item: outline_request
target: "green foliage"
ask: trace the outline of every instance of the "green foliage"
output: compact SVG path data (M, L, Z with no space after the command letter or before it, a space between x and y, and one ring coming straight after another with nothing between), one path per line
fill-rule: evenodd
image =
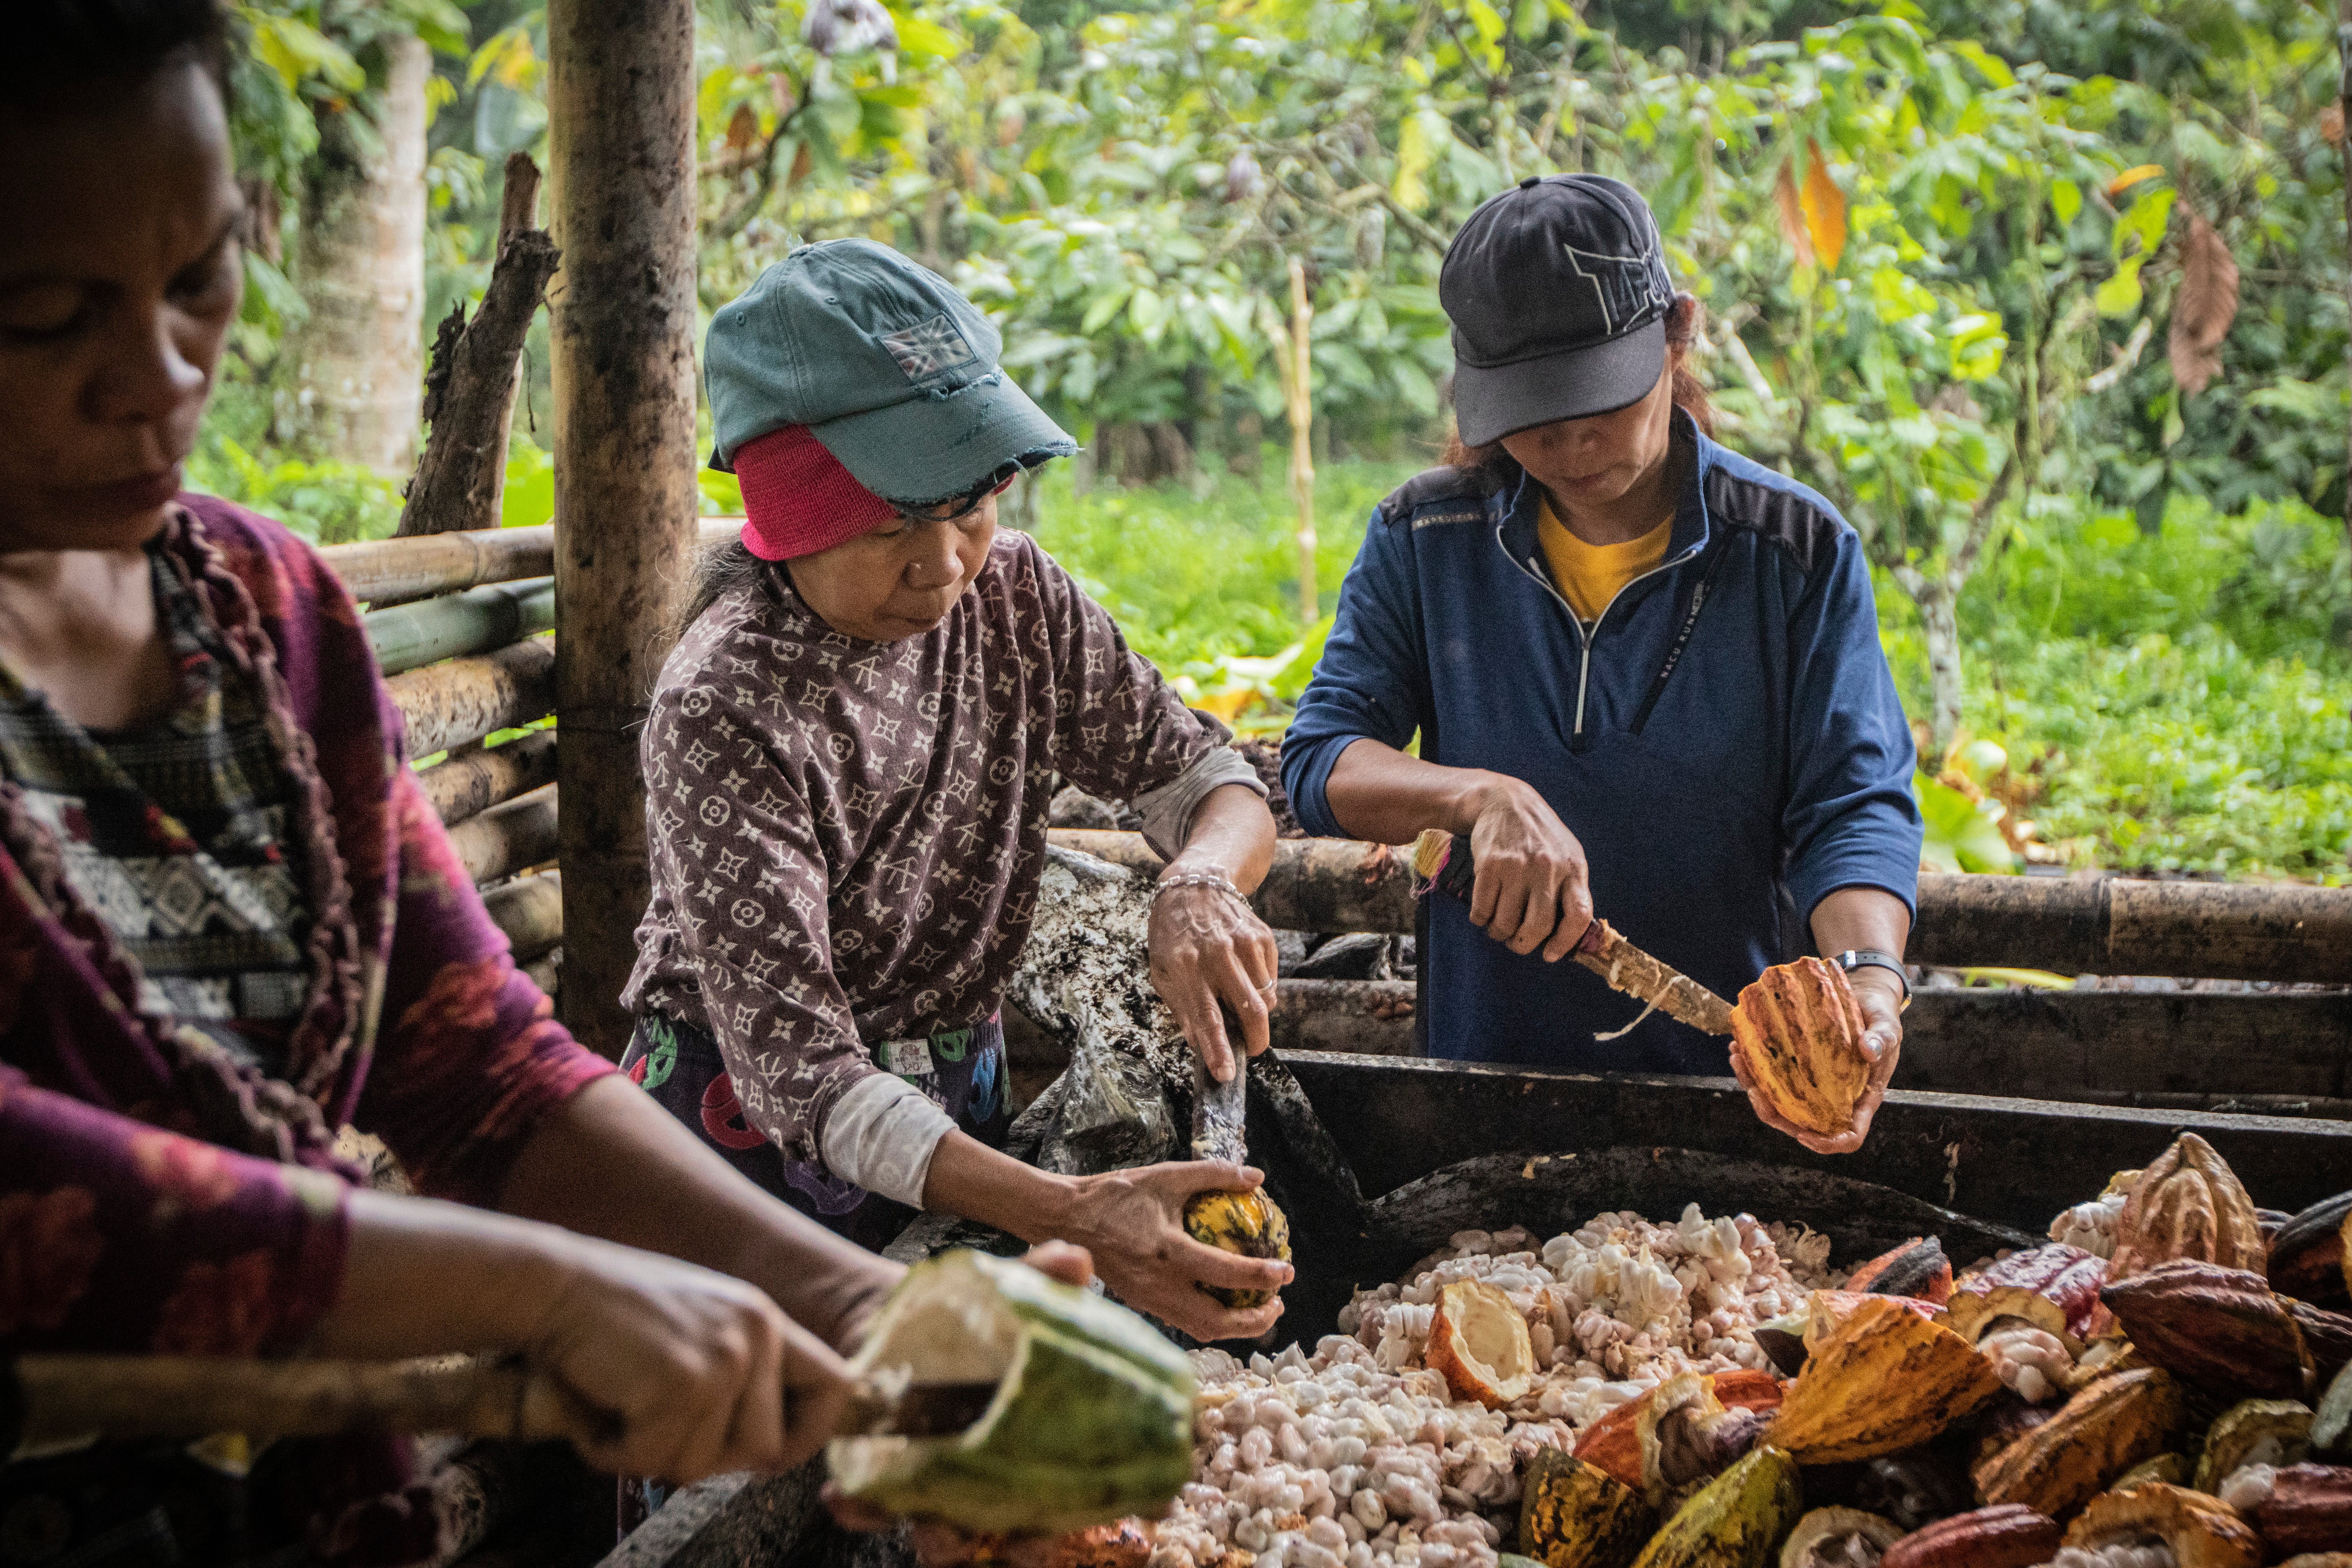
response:
M1948 872L2007 873L2018 870L2019 859L1999 830L1999 804L1990 800L1979 801L1920 772L1912 780L1925 827L1921 858L1923 866Z
M401 486L367 468L349 464L257 457L233 439L223 437L206 442L187 464L188 488L236 502L275 519L313 543L333 544L390 537L397 524L402 503Z
M1035 536L1118 618L1134 648L1167 670L1217 687L1225 684L1214 663L1221 658L1263 658L1279 654L1300 638L1295 517L1281 479L1279 454L1268 450L1258 478L1223 475L1198 499L1181 489L1097 488L1084 497L1073 496L1067 464L1049 468L1040 495ZM1326 466L1318 477L1318 580L1327 585L1338 583L1355 556L1372 507L1414 470L1411 465L1349 463Z

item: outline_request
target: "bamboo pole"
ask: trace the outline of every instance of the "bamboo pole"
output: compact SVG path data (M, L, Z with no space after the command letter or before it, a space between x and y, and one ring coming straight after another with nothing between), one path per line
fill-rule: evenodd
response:
M485 657L453 659L391 678L385 685L405 721L409 754L425 756L478 741L489 734L546 716L554 707L554 646L542 636L520 642Z
M2030 967L2074 973L2256 979L2336 984L2352 984L2352 889L2268 885L1927 874L1919 877L1916 918L1906 956L1916 964ZM1412 931L1414 912L1408 856L1402 851L1353 840L1280 840L1270 872L1253 900L1262 917L1277 928L1310 931ZM1155 872L1161 863L1138 833L1055 829L1051 841L1137 869Z
M320 552L354 598L379 607L491 584L548 575L553 572L554 531L551 524L527 528L499 529L385 540L325 547ZM703 518L698 526L698 540L705 546L740 535L741 518Z
M527 967L553 951L563 942L564 907L562 874L556 870L519 878L488 890L482 896L489 919L509 941L514 963Z
M554 782L556 737L552 731L541 731L491 749L467 751L417 774L426 798L445 825L455 826L492 806Z
M551 629L554 624L554 588L552 576L480 587L395 608L373 611L363 617L363 626L383 672L388 677L450 658L488 652Z
M449 842L472 880L478 884L520 872L555 858L558 849L558 786L550 784L467 819L449 831Z
M1314 313L1301 258L1293 256L1288 264L1291 301L1291 338L1286 391L1293 445L1287 478L1297 511L1297 540L1299 560L1299 586L1302 622L1311 626L1319 617L1316 557L1318 545L1314 495L1315 473L1311 452L1312 400L1310 330Z
M645 846L645 795L635 748L655 674L667 649L697 529L697 241L695 15L693 0L557 0L548 10L551 185L562 272L551 294L555 414L556 576L558 592L557 706L563 741L558 754L567 967L563 1018L576 1038L617 1059L631 1028L616 1000L635 959L634 931L651 896Z

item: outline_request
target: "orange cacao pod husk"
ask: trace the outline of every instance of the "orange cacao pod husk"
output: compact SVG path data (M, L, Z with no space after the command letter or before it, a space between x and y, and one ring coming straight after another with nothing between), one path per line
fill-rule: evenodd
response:
M1655 1388L1620 1405L1584 1429L1573 1446L1573 1456L1639 1493L1644 1488L1639 1423L1657 1394ZM1709 1375L1706 1381L1714 1398L1727 1408L1768 1411L1778 1407L1783 1397L1783 1386L1770 1373L1750 1369L1735 1369Z
M2266 1556L2263 1542L2236 1511L2216 1498L2181 1487L2158 1482L2108 1492L2092 1499L2066 1532L2064 1545L2088 1552L2113 1545L2137 1546L2151 1539L2164 1542L2177 1568L2261 1568Z
M2105 1273L2110 1285L2159 1264L2183 1258L2215 1263L2226 1268L2264 1271L2268 1251L2253 1204L2225 1160L2195 1132L2185 1132L2137 1179L2117 1223L2116 1246Z
M2020 1503L2054 1518L2067 1514L2105 1488L2116 1477L2168 1447L2187 1417L2181 1386L2166 1372L2151 1366L2101 1378L2074 1394L2052 1419L2027 1432L1972 1470L1979 1500L1983 1504Z
M1733 1051L1749 1084L1776 1112L1812 1133L1831 1136L1851 1130L1857 1105L1868 1085L1871 1065L1861 1047L1866 1026L1844 971L1810 955L1791 963L1773 966L1743 990L1732 1013Z

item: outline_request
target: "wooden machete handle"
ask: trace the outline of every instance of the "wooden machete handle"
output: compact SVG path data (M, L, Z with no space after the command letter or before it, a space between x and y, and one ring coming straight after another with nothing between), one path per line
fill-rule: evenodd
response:
M223 1357L31 1354L0 1371L0 1448L41 1449L94 1437L198 1437L226 1431L258 1436L314 1436L371 1428L412 1434L430 1432L529 1442L561 1437L584 1447L608 1442L620 1434L618 1418L590 1405L553 1375L513 1361L457 1357L394 1363L270 1362Z

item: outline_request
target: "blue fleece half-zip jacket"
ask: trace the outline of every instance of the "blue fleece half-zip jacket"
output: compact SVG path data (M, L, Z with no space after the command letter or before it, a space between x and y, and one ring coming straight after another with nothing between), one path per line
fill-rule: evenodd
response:
M1679 410L1674 434L1686 475L1664 563L1623 589L1586 629L1551 583L1537 542L1540 488L1506 460L1501 473L1437 468L1411 480L1379 505L1341 593L1333 632L1281 749L1283 782L1311 834L1344 836L1325 795L1333 763L1360 737L1402 749L1418 731L1422 759L1511 775L1535 786L1585 847L1595 910L1631 941L1731 1000L1766 967L1811 950L1811 912L1832 890L1866 885L1914 902L1923 830L1910 788L1915 746L1880 644L1871 584L1858 535L1818 493L1706 439ZM1470 923L1464 902L1433 894L1423 919L1423 1028L1432 1056L1577 1069L1722 1074L1727 1045L1657 1013L1612 1042L1593 1038L1629 1023L1642 1007L1575 963L1515 954Z

